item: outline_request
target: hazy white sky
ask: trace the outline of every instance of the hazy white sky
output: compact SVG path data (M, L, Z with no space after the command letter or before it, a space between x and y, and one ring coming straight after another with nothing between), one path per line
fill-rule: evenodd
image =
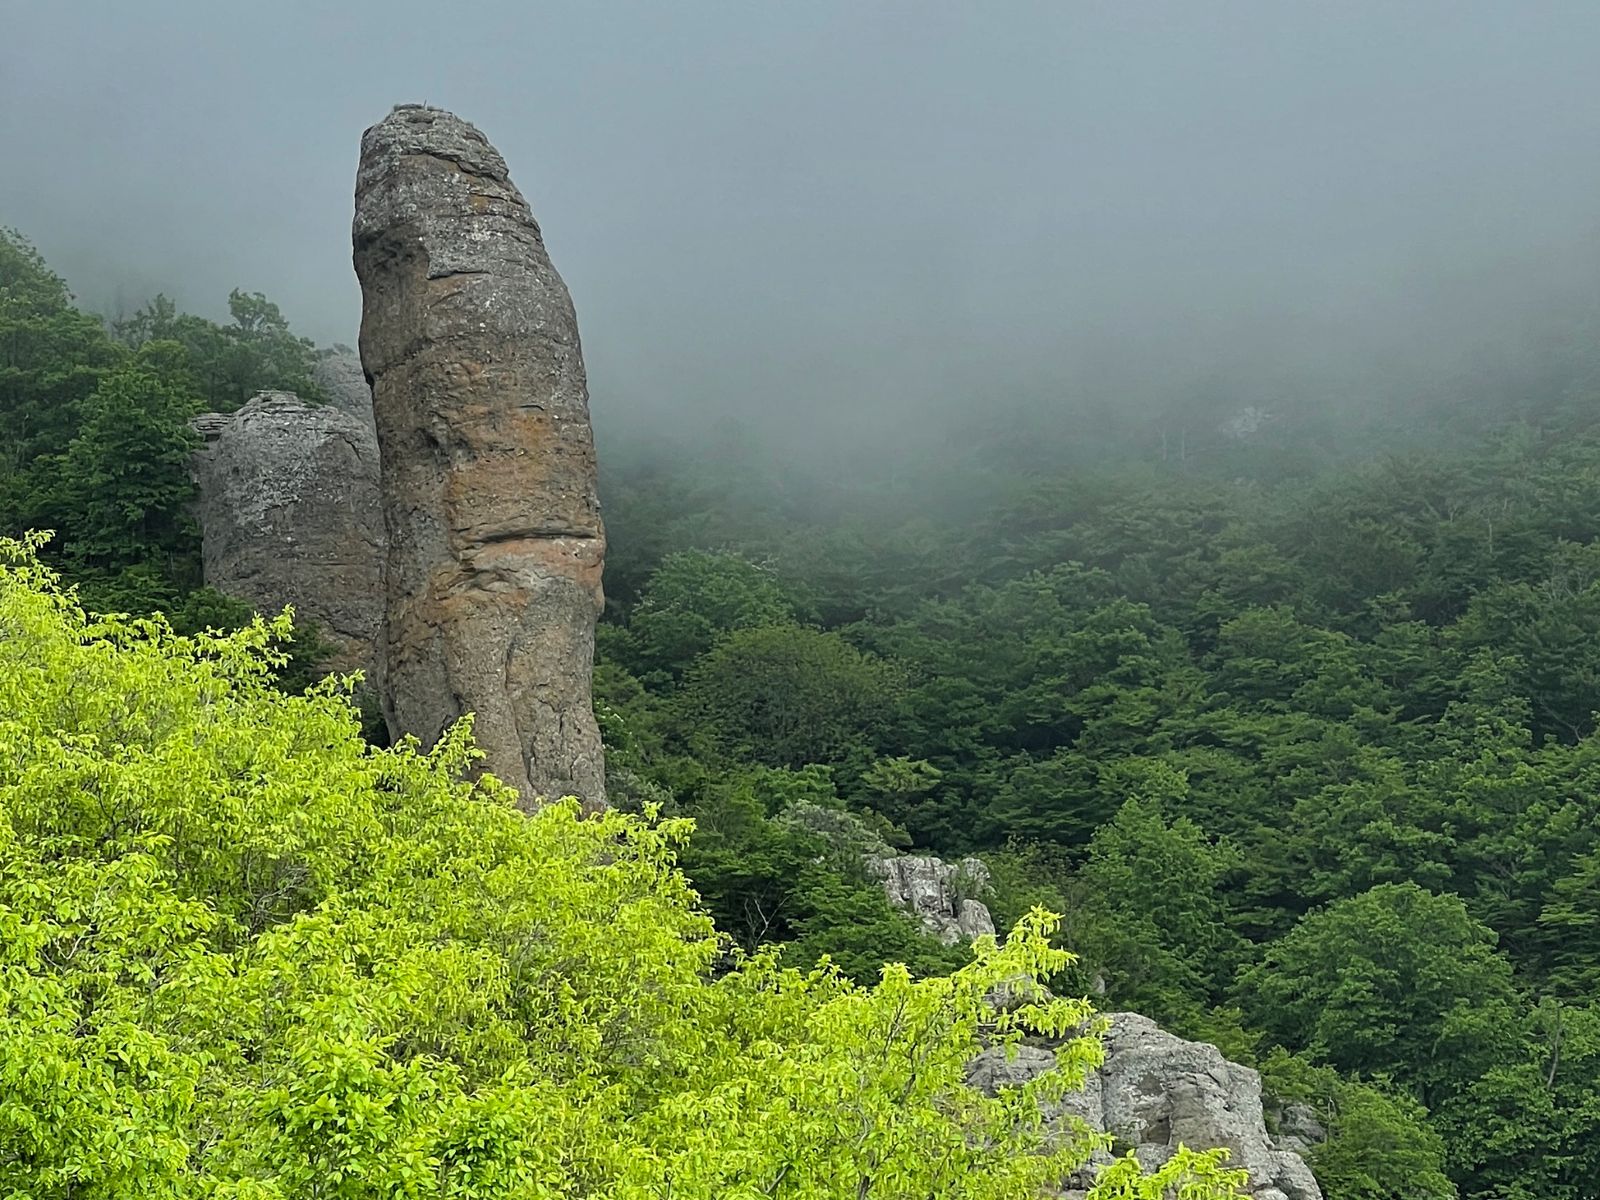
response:
M308 335L353 343L360 305L347 240L359 133L401 100L445 105L478 124L505 155L577 300L598 411L682 411L692 405L788 415L917 403L980 404L1000 392L1184 390L1250 377L1255 388L1310 386L1350 357L1442 359L1596 294L1600 268L1600 3L1587 2L1205 2L893 3L833 0L656 3L362 0L311 2L0 0L0 222L22 228L92 307L133 306L158 289L215 314L231 286L266 291Z

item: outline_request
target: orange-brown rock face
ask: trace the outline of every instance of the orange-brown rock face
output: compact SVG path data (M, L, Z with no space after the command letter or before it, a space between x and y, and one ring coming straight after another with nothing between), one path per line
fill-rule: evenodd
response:
M372 384L389 544L382 695L392 734L415 734L429 746L454 719L471 711L488 770L520 790L525 804L576 794L590 809L604 805L603 754L591 702L592 658L605 544L596 493L595 459L577 323L567 289L548 259L538 227L498 153L475 127L440 109L402 105L363 136L356 192L354 262L364 295L359 354Z

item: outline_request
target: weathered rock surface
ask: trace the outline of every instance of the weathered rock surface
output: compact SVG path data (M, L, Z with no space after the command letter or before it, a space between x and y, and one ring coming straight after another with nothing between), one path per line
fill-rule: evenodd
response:
M881 879L890 902L914 914L927 930L949 946L961 939L996 933L988 907L975 897L988 889L991 877L986 865L976 858L966 858L955 864L947 863L935 856L868 856L866 863L869 871Z
M1301 1103L1291 1103L1274 1108L1275 1122L1278 1133L1275 1140L1281 1148L1301 1153L1327 1140L1329 1132L1312 1106Z
M205 583L270 614L292 604L299 622L313 621L336 652L329 665L336 670L363 669L371 679L382 617L384 532L380 508L378 447L370 425L332 406L308 404L289 392L262 392L232 415L207 413L193 421L204 442L195 459Z
M1120 1153L1132 1147L1147 1167L1159 1166L1182 1144L1194 1149L1228 1148L1231 1165L1248 1170L1254 1200L1321 1200L1321 1191L1298 1151L1323 1135L1310 1111L1294 1114L1294 1135L1275 1141L1266 1130L1259 1072L1228 1061L1214 1045L1184 1041L1137 1013L1116 1013L1109 1016L1104 1065L1048 1117L1066 1133L1074 1119L1118 1139ZM988 888L991 876L983 861L972 857L953 864L932 856L869 856L867 868L883 880L889 901L911 912L946 943L995 931L988 909L975 898ZM1055 1067L1057 1058L1050 1047L1023 1043L1009 1059L999 1046L982 1051L967 1067L967 1083L989 1094L1019 1085ZM1030 981L997 987L987 999L997 1012L1040 997L1040 987ZM1082 1198L1094 1169L1110 1157L1101 1153L1064 1195L1069 1200Z
M313 366L312 379L323 391L332 405L359 418L371 427L374 421L371 390L367 382L358 353L345 346L340 345L321 351Z
M604 804L604 758L591 704L592 659L605 541L596 493L595 460L577 323L567 290L546 254L540 231L499 154L476 128L446 111L402 105L363 135L353 228L354 262L364 295L359 355L372 385L388 543L383 701L390 730L432 743L458 716L471 711L488 770L519 789L525 804L572 793L594 808Z
M1268 1135L1263 1114L1260 1075L1252 1069L1227 1061L1215 1046L1179 1039L1137 1013L1110 1014L1104 1065L1089 1077L1082 1092L1071 1095L1050 1119L1065 1126L1071 1116L1117 1138L1119 1152L1131 1147L1148 1169L1161 1165L1183 1144L1193 1149L1228 1148L1231 1166L1247 1169L1254 1200L1321 1200L1320 1188L1300 1155ZM988 1093L1020 1084L1055 1067L1055 1055L1045 1047L1022 1045L1010 1060L999 1046L983 1051L968 1067L968 1083ZM1066 1197L1082 1196L1082 1190L1068 1189ZM1086 1187L1087 1178L1072 1182Z

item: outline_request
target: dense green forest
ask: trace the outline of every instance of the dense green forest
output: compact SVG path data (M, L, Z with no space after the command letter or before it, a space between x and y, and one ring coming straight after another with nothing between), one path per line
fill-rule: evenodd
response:
M1062 943L1079 957L1051 980L1055 992L1139 1011L1262 1069L1270 1092L1317 1107L1331 1135L1310 1157L1330 1200L1592 1200L1600 1189L1600 385L1593 347L1579 346L1515 392L1516 381L1372 418L1308 402L1240 432L1212 413L997 412L900 457L877 447L841 453L825 467L726 439L698 450L600 430L610 545L595 683L614 803L695 822L677 858L719 928L746 952L774 943L787 963L806 968L825 953L856 981L874 980L887 960L933 976L969 960L890 908L862 857L888 848L985 859L995 878L987 901L1007 929L1037 905L1063 916ZM239 606L200 587L187 471L192 413L236 406L262 385L307 390L314 352L263 296L235 292L230 326L176 313L165 299L114 325L83 313L24 240L0 240L0 526L57 530L45 554L93 607L167 612L181 631L243 622ZM280 685L303 686L304 656Z
M1328 1113L1335 1137L1312 1158L1330 1197L1452 1195L1487 1197L1592 1198L1600 1170L1600 812L1600 391L1580 373L1543 408L1508 423L1469 410L1449 442L1421 424L1402 442L1323 456L1315 473L1286 474L1280 447L1228 447L1176 464L1152 448L1051 473L932 469L898 496L859 491L819 518L709 460L650 473L624 462L609 487L614 622L602 629L599 689L618 762L700 823L684 862L724 928L751 941L789 938L802 959L824 948L865 975L885 939L865 881L818 865L817 843L839 834L806 815L819 806L855 815L858 840L984 856L996 874L999 924L1038 902L1066 915L1066 943L1083 957L1061 989L1140 1011L1261 1067L1278 1093L1311 1098ZM961 511L915 501L959 490Z

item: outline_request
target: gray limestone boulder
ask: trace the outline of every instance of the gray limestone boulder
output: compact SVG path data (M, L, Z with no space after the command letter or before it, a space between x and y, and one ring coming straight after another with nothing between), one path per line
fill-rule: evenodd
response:
M1054 1069L1056 1065L1056 1055L1047 1048L1021 1043L1009 1054L1001 1047L992 1047L982 1052L967 1065L966 1079L967 1085L992 1096L1005 1088L1018 1087Z
M270 615L292 604L299 622L314 622L336 652L329 665L336 670L363 670L372 678L382 617L384 532L379 501L378 447L370 425L333 406L308 404L290 392L262 392L233 414L204 414L193 421L203 443L194 460L205 583Z
M1181 1144L1193 1149L1227 1148L1231 1165L1248 1171L1250 1193L1257 1200L1321 1200L1321 1191L1303 1158L1269 1136L1263 1116L1260 1075L1253 1069L1228 1061L1215 1046L1179 1039L1140 1014L1111 1013L1105 1041L1105 1063L1049 1118L1058 1124L1074 1116L1095 1130L1112 1134L1119 1152L1131 1148L1148 1168L1163 1164ZM968 1065L968 1083L990 1094L1021 1083L1055 1066L1054 1054L1046 1048L1024 1044L1009 1058L1001 1047L986 1049ZM1071 1191L1084 1187L1088 1179L1072 1180Z
M952 864L933 856L870 856L865 860L869 873L882 880L889 902L915 915L925 928L945 944L996 932L987 906L977 898L989 889L991 878L986 865L974 857Z
M1253 1069L1228 1061L1214 1045L1181 1040L1139 1014L1114 1013L1106 1040L1106 1062L1101 1074L1102 1127L1134 1145L1153 1161L1163 1161L1181 1143L1194 1148L1226 1147L1231 1153L1231 1164L1248 1169L1256 1196L1266 1198L1273 1187L1292 1200L1321 1200L1320 1191L1309 1169L1297 1154L1279 1148L1267 1133L1262 1105L1260 1074Z

